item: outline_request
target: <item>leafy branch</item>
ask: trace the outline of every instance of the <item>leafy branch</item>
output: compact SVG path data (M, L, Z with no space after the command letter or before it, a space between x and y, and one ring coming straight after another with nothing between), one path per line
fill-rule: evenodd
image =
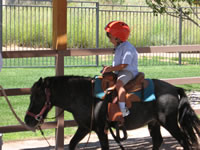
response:
M146 0L147 5L153 10L153 12L155 15L160 14L164 14L164 13L169 15L175 17L179 18L181 16L183 20L188 20L195 24L196 26L200 27L200 11L199 13L200 7L200 0ZM193 14L193 17L190 15Z

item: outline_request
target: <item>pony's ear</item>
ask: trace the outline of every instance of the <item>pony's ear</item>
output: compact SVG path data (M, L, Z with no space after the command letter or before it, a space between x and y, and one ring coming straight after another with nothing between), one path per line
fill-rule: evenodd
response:
M41 86L43 82L43 80L41 76L40 79L36 82L33 84L32 88L34 88L41 87Z
M40 78L37 82L37 85L42 85L43 81L43 78L41 76Z
M40 79L39 78L38 83L42 83L43 80L41 76Z

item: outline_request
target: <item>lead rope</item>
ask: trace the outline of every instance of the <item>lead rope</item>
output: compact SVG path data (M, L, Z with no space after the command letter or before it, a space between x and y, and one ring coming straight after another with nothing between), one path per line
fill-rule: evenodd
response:
M39 129L41 134L49 146L49 147L53 147L51 145L45 136L43 131L39 125L38 129Z
M93 124L92 126L93 122L94 114L94 101L93 99L92 106L92 111L91 118L90 127L90 131L88 139L84 147L86 147L89 142L90 137L91 137L92 128ZM93 80L91 81L92 85L92 97L93 95L93 89L94 91L93 87L94 88L93 86L95 85L93 85L95 81Z
M94 112L93 114L94 105L92 105L92 111L91 118L90 127L90 131L88 139L84 147L86 147L89 142L89 140L91 136L92 128L92 124L93 122L92 123L93 119Z
M0 88L2 92L4 97L8 104L13 114L19 123L23 126L28 130L30 130L34 132L35 132L35 129L28 126L18 117L11 104L7 96L5 91L1 85L0 84Z
M5 98L13 114L21 125L23 126L28 130L30 130L34 132L37 131L35 129L28 126L18 117L11 104L7 96L5 91L1 85L0 84L0 88L3 94L3 95ZM43 131L42 130L40 126L38 128L40 131L43 137L48 144L50 148L51 147L52 147L45 136Z

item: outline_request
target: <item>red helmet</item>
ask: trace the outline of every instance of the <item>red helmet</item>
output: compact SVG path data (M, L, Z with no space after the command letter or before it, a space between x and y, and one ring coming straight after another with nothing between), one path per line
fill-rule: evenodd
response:
M121 21L113 21L109 23L108 23L105 28L105 31L109 33L113 36L120 39L120 40L124 42L125 41L128 39L130 33L130 29L128 25L125 23Z

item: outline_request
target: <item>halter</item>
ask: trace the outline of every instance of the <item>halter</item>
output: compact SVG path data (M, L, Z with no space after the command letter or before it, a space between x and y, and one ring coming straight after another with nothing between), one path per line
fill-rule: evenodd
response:
M37 115L31 112L27 111L26 114L30 116L36 118L34 119L40 122L43 120L43 114L44 114L46 110L50 110L52 108L50 100L50 93L49 89L45 88L46 101L45 104L41 110L39 114L37 114Z

